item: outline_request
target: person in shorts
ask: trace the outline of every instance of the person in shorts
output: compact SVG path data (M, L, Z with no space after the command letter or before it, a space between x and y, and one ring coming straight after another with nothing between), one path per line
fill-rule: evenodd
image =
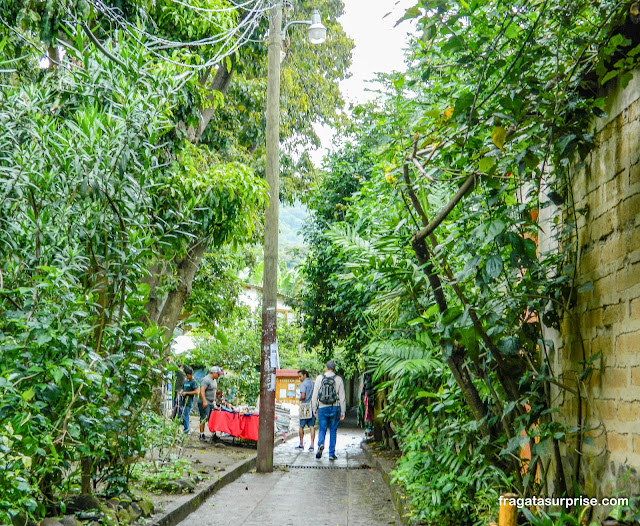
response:
M304 449L304 428L308 427L310 431L311 442L309 447L309 451L314 451L315 433L315 423L316 419L313 415L311 403L314 389L314 383L309 377L309 372L303 369L298 371L298 377L301 383L300 388L300 393L299 434L300 442L296 449Z
M204 432L205 426L208 422L211 411L215 408L215 403L217 388L217 380L222 374L222 369L217 366L213 366L202 380L200 385L198 405L200 416L200 441L206 441L206 437Z

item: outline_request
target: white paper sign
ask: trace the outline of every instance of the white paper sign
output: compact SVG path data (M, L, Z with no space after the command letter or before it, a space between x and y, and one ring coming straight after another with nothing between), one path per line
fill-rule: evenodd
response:
M278 348L277 343L272 343L270 346L270 364L272 368L276 369L280 368L279 363L279 359Z

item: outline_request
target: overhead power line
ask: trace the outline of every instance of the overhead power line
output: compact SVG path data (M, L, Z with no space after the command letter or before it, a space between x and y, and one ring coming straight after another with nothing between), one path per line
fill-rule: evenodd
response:
M247 12L242 15L239 23L210 37L187 42L170 40L156 36L127 20L120 9L106 5L103 0L93 0L93 4L103 15L156 57L171 64L195 71L206 69L221 62L224 58L232 55L247 42L252 41L252 37L259 25L261 18L271 7L271 3L267 0L250 0L227 7L216 9L209 9L201 8L180 0L170 0L175 3L194 10L194 12L219 13L229 13L237 10ZM168 56L160 51L166 50L187 49L203 46L216 46L220 48L202 64L189 64ZM211 20L207 21L214 24Z

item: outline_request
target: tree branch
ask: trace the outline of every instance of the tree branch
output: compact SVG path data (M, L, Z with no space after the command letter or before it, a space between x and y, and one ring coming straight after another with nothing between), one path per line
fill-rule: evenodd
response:
M490 351L497 364L497 374L500 382L505 389L511 396L514 401L518 401L520 394L515 380L512 376L499 350L487 334L470 303L464 294L462 288L456 283L455 278L448 264L445 256L443 256L442 266L448 279L455 293L462 303L469 308L469 315L472 321L475 330ZM404 177L413 206L420 215L424 226L429 223L428 218L418 199L413 190L412 183L409 174L408 166L406 163L403 170ZM438 243L432 232L428 234L433 250L437 247ZM518 411L520 414L520 407Z
M125 63L106 50L84 22L79 22L83 30L88 37L100 52L104 54L106 57L115 62L126 70L129 69Z
M414 237L416 240L420 240L424 239L428 236L442 223L464 196L468 193L475 183L479 174L475 172L470 175L460 187L457 193L451 200L430 223L415 234Z
M484 436L491 436L491 432L487 426L486 417L489 410L482 400L467 370L464 366L465 355L461 346L455 345L449 356L442 347L443 356L456 381L462 392L466 402L479 426ZM440 312L446 312L447 304L440 280L434 269L429 252L424 239L419 240L414 238L411 243L420 264L432 287Z

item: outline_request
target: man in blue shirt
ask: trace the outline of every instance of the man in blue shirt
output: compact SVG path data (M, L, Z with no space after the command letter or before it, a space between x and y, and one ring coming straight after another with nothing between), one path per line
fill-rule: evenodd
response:
M183 422L184 432L186 434L191 433L189 416L193 402L194 396L198 394L198 383L193 376L193 371L190 367L185 365L184 367L184 371L186 378L183 384L182 388L179 392L180 396L179 401L180 405L178 413Z
M301 382L300 389L300 405L299 420L300 424L299 429L300 444L295 449L304 449L304 427L309 427L310 431L311 441L309 451L314 451L315 433L315 418L313 414L311 405L314 387L314 383L309 377L308 371L304 370L298 370L298 377Z

